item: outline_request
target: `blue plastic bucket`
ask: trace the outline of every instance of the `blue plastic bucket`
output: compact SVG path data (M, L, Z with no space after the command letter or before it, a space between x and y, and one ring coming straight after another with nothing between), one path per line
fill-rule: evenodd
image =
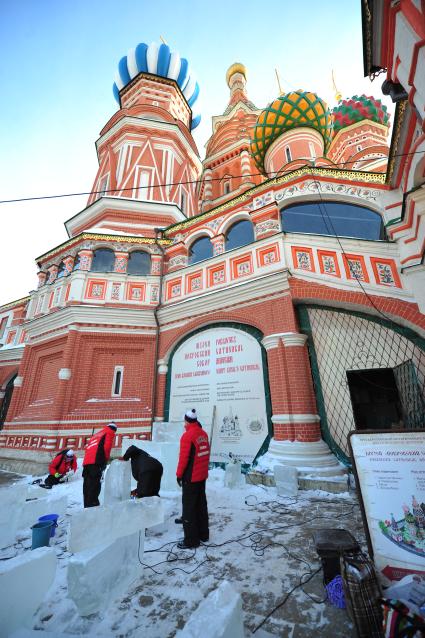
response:
M32 531L32 550L42 547L49 546L51 531L53 525L53 521L49 520L36 523L31 527Z
M46 515L39 517L38 521L41 522L48 521L52 521L51 536L52 537L54 537L56 528L58 525L57 521L59 517L59 515L55 514L48 514L50 515Z

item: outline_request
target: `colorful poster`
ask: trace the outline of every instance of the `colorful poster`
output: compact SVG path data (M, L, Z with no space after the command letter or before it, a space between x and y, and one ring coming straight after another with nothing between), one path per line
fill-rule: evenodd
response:
M212 454L211 461L226 462L229 458L229 452L245 463L251 463L265 440L268 430L261 346L255 338L246 332L232 328L222 327L207 329L186 340L175 352L171 364L171 377L169 415L169 421L180 421L186 410L193 408L197 410L200 421L210 433Z
M397 580L410 573L420 573L425 575L425 431L409 431L399 432L358 432L350 434L350 442L364 508L364 515L369 534L374 561L384 583Z

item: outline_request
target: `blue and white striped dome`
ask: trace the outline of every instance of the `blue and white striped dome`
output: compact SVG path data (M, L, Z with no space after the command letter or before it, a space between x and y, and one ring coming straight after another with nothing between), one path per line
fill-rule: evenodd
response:
M141 43L131 50L120 60L113 87L113 92L116 100L120 104L119 91L127 85L135 77L142 72L175 80L193 113L191 129L197 128L202 116L196 109L196 104L199 93L199 85L190 69L188 62L185 58L181 58L178 52L172 50L165 44L150 43L149 47L146 43Z

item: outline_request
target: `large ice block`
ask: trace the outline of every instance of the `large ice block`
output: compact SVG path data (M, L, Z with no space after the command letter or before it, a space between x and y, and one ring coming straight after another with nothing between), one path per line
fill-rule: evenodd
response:
M154 422L152 426L152 442L179 442L181 437L184 432L184 424L183 420L178 422Z
M117 460L114 460L109 466L106 472L102 491L103 497L103 504L107 505L129 499L131 488L131 466L130 462L125 462Z
M241 463L238 461L227 463L225 470L224 485L229 488L242 487L245 483L245 478L241 470Z
M113 543L118 538L132 534L148 527L162 523L164 519L163 506L159 497L149 497L138 500L130 500L119 502L112 505L87 508L72 515L68 535L68 551L75 553L91 549L100 545Z
M112 543L82 552L70 558L67 575L68 585L68 595L74 602L81 616L85 616L102 610L109 606L113 600L123 596L133 580L142 575L143 569L138 560L138 552L142 558L144 543L144 529L139 532L118 538Z
M296 496L298 493L298 473L297 469L291 466L281 465L274 465L274 474L277 493L280 496Z
M20 555L9 560L0 562L0 590L1 594L0 605L0 636L7 636L23 626L29 626L33 616L53 582L56 573L57 559L54 549L44 547Z
M55 496L53 495L45 498L38 498L35 500L30 500L25 502L21 505L16 525L18 530L30 528L33 524L37 523L39 517L49 514L57 514L62 518L65 514L68 502L67 496Z
M164 471L161 482L161 490L177 490L176 474L179 452L179 442L165 442L138 440L124 439L122 449L123 455L130 445L134 445L144 450L149 454L157 459L162 463Z
M25 500L29 487L25 484L18 484L0 489L0 549L15 543L18 519L21 507L25 504Z
M203 600L195 611L191 616L182 630L177 632L176 638L216 638L244 638L244 632L242 614L242 603L240 594L235 591L228 581L223 581L216 590L212 592Z

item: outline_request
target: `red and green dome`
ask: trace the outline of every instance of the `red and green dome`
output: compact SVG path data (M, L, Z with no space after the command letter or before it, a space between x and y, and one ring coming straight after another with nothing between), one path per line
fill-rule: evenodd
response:
M350 99L341 100L333 110L334 123L333 126L335 133L344 128L353 124L367 119L383 125L388 125L389 121L389 114L386 106L382 104L380 100L370 96L360 95L362 96L354 96Z
M259 116L252 134L251 143L251 153L260 171L264 171L264 159L268 149L279 136L289 130L300 127L308 127L313 128L321 134L324 140L324 149L328 148L332 135L332 123L331 114L325 102L312 92L298 90L280 96L269 105Z

